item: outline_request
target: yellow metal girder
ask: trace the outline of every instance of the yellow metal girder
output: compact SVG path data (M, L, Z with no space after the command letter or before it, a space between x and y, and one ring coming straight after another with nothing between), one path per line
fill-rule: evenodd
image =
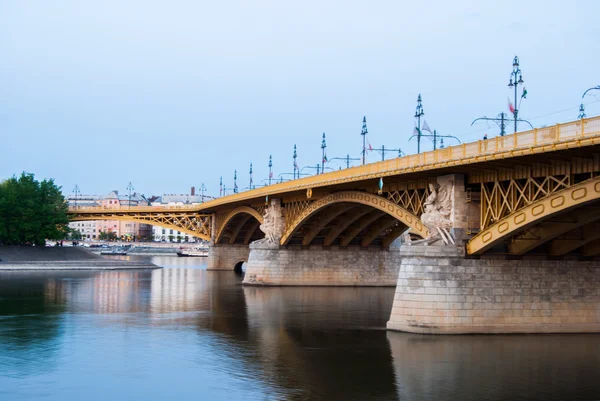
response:
M367 214L368 214L374 211L369 208L362 208L354 213L354 214L347 219L341 221L334 227L330 231L325 238L323 245L325 246L329 246L349 227L354 223Z
M250 225L246 234L244 237L243 242L244 245L248 245L254 233L261 223L257 220Z
M364 236L361 241L361 247L368 247L383 231L393 227L399 222L392 218L387 218L373 225Z
M552 216L566 211L572 208L600 199L600 177L596 177L556 192L548 196L538 200L514 212L493 224L473 237L467 244L467 251L469 255L480 254L502 241Z
M312 203L306 208L287 226L279 244L286 245L289 240L300 227L314 214L321 210L334 204L343 203L349 203L366 205L390 215L412 229L414 234L426 238L428 234L427 228L422 223L418 217L396 204L386 199L376 195L357 191L344 191L328 195Z
M340 242L340 246L348 246L352 241L355 238L365 229L386 214L381 211L377 210L367 215L363 218L359 220L355 226L351 227L348 231L343 237Z
M135 213L129 214L113 214L108 212L104 214L97 212L95 214L89 213L71 216L69 221L91 221L106 220L127 221L153 225L176 230L210 242L210 223L211 215L188 214L174 213L158 213L154 214L150 213L145 213L141 215Z
M236 226L233 230L231 236L229 240L230 245L234 244L236 239L244 225L254 216L247 214L246 214Z
M558 238L552 241L550 248L550 254L554 256L559 256L564 255L600 238L600 223L591 223L582 227L581 232L581 238L577 239L573 238Z
M228 214L220 225L220 226L216 228L215 243L220 243L223 234L225 229L230 221L240 213L244 213L249 215L253 217L262 224L263 220L263 216L254 209L250 207L242 206L235 209Z
M531 230L535 234L533 238L525 236L523 238L517 237L512 240L509 245L509 253L512 255L522 255L555 238L568 232L583 226L589 222L600 218L600 210L596 209L586 210L579 213L575 212L569 213L565 216L561 215L560 219L566 221L546 221L542 222Z
M356 206L354 203L349 205L342 205L329 211L322 216L319 216L319 221L314 224L304 236L302 243L304 246L308 246L323 228L327 226L331 221L340 215Z

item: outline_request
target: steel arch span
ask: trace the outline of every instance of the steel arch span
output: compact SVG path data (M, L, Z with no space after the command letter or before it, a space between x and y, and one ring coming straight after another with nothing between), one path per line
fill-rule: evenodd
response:
M87 213L72 213L70 221L118 220L134 222L158 226L170 229L174 229L209 242L212 216L208 214L188 213L184 212L162 213L113 213L106 211L107 212Z
M417 216L408 211L397 204L377 195L358 191L343 191L328 195L312 203L297 216L286 229L280 241L280 245L287 245L289 241L292 237L308 219L315 214L332 205L342 203L357 204L371 207L374 210L380 211L382 216L386 214L403 223L406 227L411 229L411 233L418 235L425 239L428 235L428 231Z
M247 223L249 219L253 218L260 224L262 224L264 220L263 216L256 210L250 207L245 206L241 206L228 213L226 216L216 229L215 244L221 243L224 234L230 222L235 218L241 214L246 214L248 218L237 224L233 229L233 241L236 238L243 226Z
M472 238L467 244L467 252L471 255L480 254L520 232L554 216L574 210L591 202L600 200L600 177L595 177L554 193L538 200L514 212L485 229ZM555 237L557 232L549 232L545 238L540 238L540 244Z

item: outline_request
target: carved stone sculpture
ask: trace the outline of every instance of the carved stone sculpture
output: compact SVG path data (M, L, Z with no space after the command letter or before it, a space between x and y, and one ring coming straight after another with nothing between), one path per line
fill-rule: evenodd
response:
M263 223L259 227L262 232L265 233L265 238L254 242L259 243L278 244L283 234L285 226L285 222L282 213L279 199L272 199L269 206L265 210L264 219Z
M421 216L421 221L428 229L430 235L426 239L428 243L433 243L441 240L444 244L455 243L450 232L452 228L452 222L450 218L452 212L454 183L452 181L449 185L429 184L430 194L427 198L424 204L424 212Z

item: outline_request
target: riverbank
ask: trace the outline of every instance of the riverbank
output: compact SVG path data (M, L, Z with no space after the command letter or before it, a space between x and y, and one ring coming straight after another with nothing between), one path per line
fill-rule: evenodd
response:
M135 269L156 269L161 267L148 262L132 261L113 259L107 259L95 254L84 248L80 247L34 247L4 246L0 248L0 271L29 270L112 270Z
M131 249L126 253L129 255L136 255L157 256L170 255L175 256L178 252L185 251L193 251L201 244L183 243L171 243L149 242L97 242L93 243L90 243L91 246L82 245L95 254L99 254L104 251L110 250L116 247L131 246ZM105 247L100 247L102 245Z

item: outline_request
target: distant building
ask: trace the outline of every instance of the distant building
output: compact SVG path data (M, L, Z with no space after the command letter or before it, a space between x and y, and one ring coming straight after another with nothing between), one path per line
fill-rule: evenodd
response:
M151 205L156 207L181 206L192 206L201 204L204 202L215 198L205 195L197 195L193 186L189 194L164 194L160 196L151 196ZM161 242L200 242L201 239L179 231L178 230L166 228L158 226L153 226L153 235L154 241Z
M99 220L95 221L73 222L69 223L69 227L79 232L83 240L96 240L100 239L100 233L114 233L119 240L136 240L145 239L150 240L152 237L152 226L148 224L134 222L115 220ZM141 194L133 193L130 195L119 195L118 191L114 190L105 196L87 195L71 196L67 198L68 203L70 207L89 207L118 208L130 206L149 206L150 202Z

